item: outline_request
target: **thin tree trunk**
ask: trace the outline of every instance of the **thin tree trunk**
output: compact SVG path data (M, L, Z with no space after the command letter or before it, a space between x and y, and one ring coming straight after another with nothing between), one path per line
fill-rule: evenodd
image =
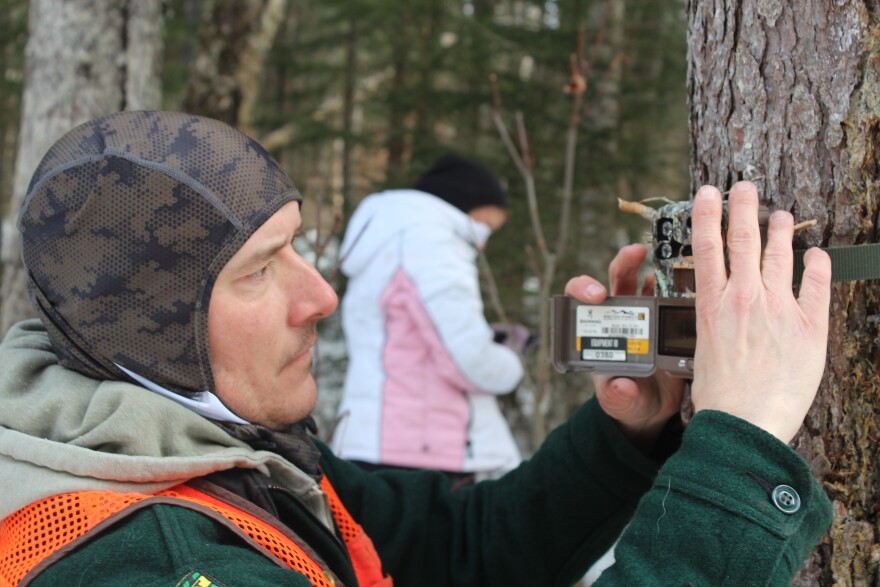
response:
M401 3L398 42L392 45L392 65L393 71L390 88L389 111L389 124L387 142L388 159L386 165L386 178L393 183L400 180L402 175L407 132L406 127L406 119L409 112L405 105L403 99L407 90L407 86L409 70L409 53L412 49L413 42L411 37L412 17L410 0L405 0Z
M817 219L818 225L804 234L799 246L854 244L877 241L876 224L880 191L880 107L878 5L870 0L831 2L818 0L690 0L688 5L692 162L692 189L707 183L727 188L738 179L764 177L757 185L770 208L791 210L797 220ZM877 585L879 552L877 516L880 499L880 378L877 374L880 296L875 283L842 283L833 287L828 366L818 398L794 444L810 464L834 503L834 525L797 578L795 585Z
M430 2L423 1L421 9L428 13L419 31L419 41L417 45L419 55L417 97L413 109L413 131L412 160L424 159L423 153L431 140L433 122L435 118L432 114L431 96L434 91L435 73L438 65L438 53L437 46L439 33L442 29L441 9L439 5L439 0L430 0Z
M357 78L357 55L359 47L359 28L356 20L352 19L349 24L349 28L345 54L346 60L343 94L343 135L342 172L342 217L347 218L354 206L354 189L352 163L352 152L354 144L354 120L355 93Z
M183 104L185 111L218 119L247 132L251 132L251 117L258 98L266 58L287 10L288 0L214 0L206 2L203 23L198 35L199 45L191 77L186 89Z
M6 331L14 322L34 315L27 298L24 272L20 259L20 238L15 226L15 219L25 196L29 180L40 159L52 143L71 127L94 117L125 109L158 107L160 94L158 67L162 46L161 3L157 0L32 0L30 4L29 36L26 48L25 73L19 146L13 183L12 203L3 224L2 332Z

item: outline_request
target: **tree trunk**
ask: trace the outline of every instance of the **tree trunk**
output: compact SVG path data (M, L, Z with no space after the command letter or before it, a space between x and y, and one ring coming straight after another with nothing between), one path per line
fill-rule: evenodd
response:
M198 35L199 45L191 77L185 92L183 107L185 111L214 118L251 133L251 118L259 93L265 61L287 9L288 0L213 0L206 3L203 23Z
M17 321L34 315L27 298L24 273L20 258L20 241L15 221L32 174L42 156L55 140L72 127L91 118L123 109L155 108L159 106L160 88L158 75L162 45L162 26L161 3L157 0L66 0L31 0L25 62L25 83L23 92L20 139L14 177L12 202L3 226L2 333Z
M429 159L424 153L429 152L430 144L433 140L433 128L436 116L431 106L432 102L431 97L435 90L435 74L440 69L439 56L439 36L443 23L441 7L438 0L422 1L421 6L424 16L417 43L418 65L418 79L415 102L413 107L412 160Z
M413 48L414 43L412 38L413 18L410 0L406 0L400 4L396 35L397 41L391 46L391 59L393 72L390 84L388 103L389 107L386 146L388 154L386 165L386 178L393 186L402 180L407 137L406 120L410 108L403 102L407 91L409 72L409 55Z
M343 85L343 136L341 214L346 219L355 207L352 153L355 142L354 114L355 106L355 92L357 84L358 64L357 56L360 48L358 20L352 19L348 24L348 32L345 47L345 65Z
M690 121L692 141L692 189L707 183L726 189L736 180L763 177L757 184L770 209L789 209L798 221L816 219L818 225L802 234L795 246L856 244L875 242L880 182L880 30L878 26L880 7L874 0L690 0L688 4ZM815 404L793 446L806 458L835 504L832 528L795 580L795 585L878 585L878 512L880 500L880 378L878 374L880 322L877 318L880 294L874 282L834 284L826 374Z
M10 203L15 156L17 152L19 119L21 112L21 82L23 78L24 58L24 45L26 41L27 23L27 5L25 0L6 1L5 8L0 14L0 70L3 74L0 78L0 215L6 212ZM2 242L2 225L0 225L0 242Z

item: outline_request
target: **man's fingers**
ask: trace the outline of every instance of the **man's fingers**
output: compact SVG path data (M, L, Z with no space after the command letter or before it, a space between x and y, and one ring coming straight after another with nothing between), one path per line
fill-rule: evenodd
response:
M656 278L656 274L652 271L646 275L644 282L643 281L641 296L652 296L655 294Z
M602 302L607 296L607 289L598 281L589 276L583 275L570 279L567 283L565 289L566 294L575 298L582 302L597 304Z
M827 327L830 299L830 286L832 274L831 260L827 252L817 248L811 248L804 254L804 264L805 268L801 282L798 303L805 315L821 324L823 319Z
M749 182L737 182L733 187L728 198L728 216L727 245L730 273L738 279L759 279L760 273L761 245L760 232L757 213L759 204L757 190L754 185Z
M697 192L692 209L692 243L695 269L695 284L698 297L715 299L724 288L727 282L727 276L724 255L724 251L720 228L722 215L722 201L720 192L712 186L704 186Z
M597 398L602 408L607 414L625 425L633 424L646 419L646 415L641 412L645 400L640 393L638 383L631 378L613 376L593 375Z
M778 294L789 294L791 290L793 271L793 253L792 249L793 227L793 218L790 213L783 211L777 211L769 218L767 233L767 241L764 251L761 271L764 284L767 289Z
M632 244L621 248L609 266L609 281L612 295L636 295L638 283L639 269L646 256L647 250L642 244Z

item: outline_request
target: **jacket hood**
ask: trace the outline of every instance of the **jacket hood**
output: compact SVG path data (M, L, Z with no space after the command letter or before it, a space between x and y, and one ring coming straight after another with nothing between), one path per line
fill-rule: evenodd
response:
M206 419L168 399L132 384L118 381L98 381L59 365L47 333L39 320L29 320L13 326L0 346L0 444L0 519L37 500L60 493L86 490L155 493L196 477L236 467L258 469L294 493L326 524L330 519L320 488L314 480L275 453L254 450Z
M454 206L436 196L413 189L400 189L375 193L363 199L350 219L340 250L341 270L350 278L363 271L383 245L404 230L417 230L421 225L446 226L461 238L478 249L484 245L491 232L487 226L475 220Z

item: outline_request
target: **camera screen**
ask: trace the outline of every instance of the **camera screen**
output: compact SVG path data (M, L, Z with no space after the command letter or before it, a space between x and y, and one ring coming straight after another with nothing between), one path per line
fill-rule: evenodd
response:
M694 357L696 338L695 308L686 306L660 306L659 310L659 320L658 329L659 333L658 350L660 355L684 357Z

